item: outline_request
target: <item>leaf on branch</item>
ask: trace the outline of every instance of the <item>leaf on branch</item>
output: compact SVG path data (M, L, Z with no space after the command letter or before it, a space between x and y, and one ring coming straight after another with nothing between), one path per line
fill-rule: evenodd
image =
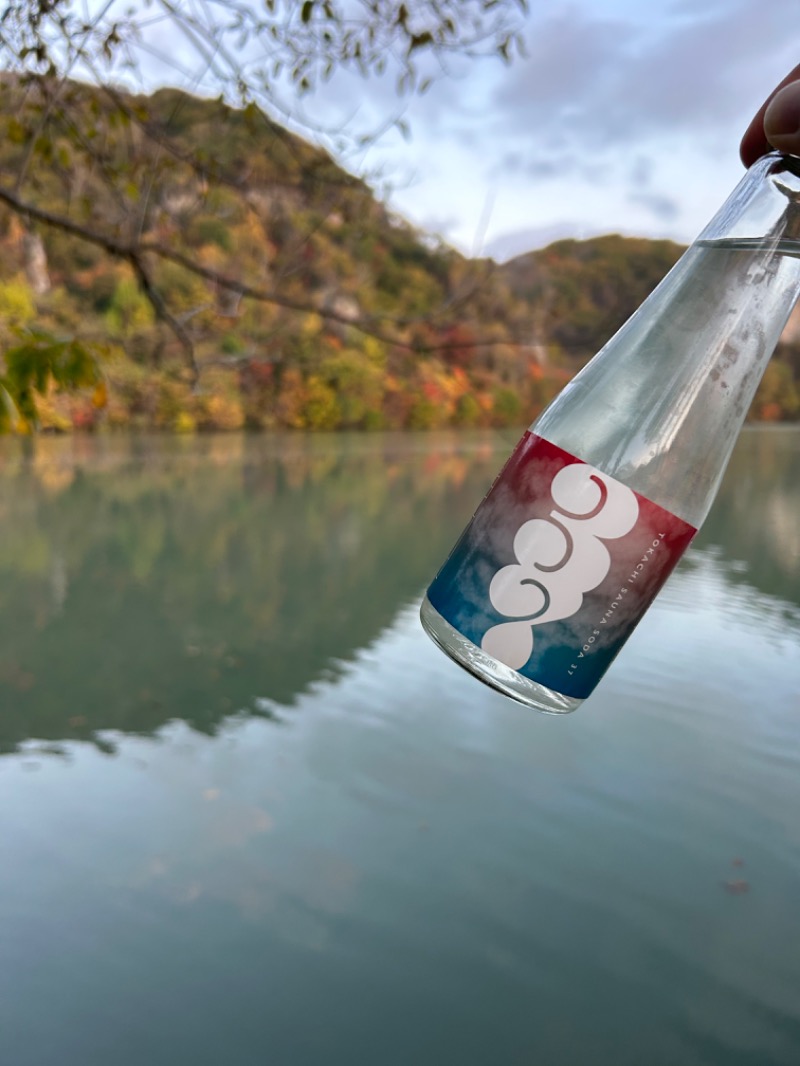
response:
M419 34L412 34L408 47L408 54L422 47L425 47L434 43L433 35L430 32L426 31Z
M102 52L106 59L110 61L113 58L115 46L121 43L118 31L118 26L114 24L104 40L102 44Z
M304 0L301 11L301 21L305 24L310 23L313 13L315 0Z
M44 135L40 135L35 142L35 148L38 154L39 153L43 160L50 162L53 157L53 143L51 139Z
M15 117L10 117L7 126L7 135L8 139L11 143L20 144L24 143L28 140L30 133L26 126Z
M73 337L58 337L35 326L14 331L18 342L5 351L6 374L0 381L1 400L7 413L13 408L17 416L9 422L19 431L30 432L37 426L36 394L44 395L51 383L60 391L72 391L86 387L95 387L95 395L100 399L99 387L103 382L96 350ZM0 424L9 424L0 414Z

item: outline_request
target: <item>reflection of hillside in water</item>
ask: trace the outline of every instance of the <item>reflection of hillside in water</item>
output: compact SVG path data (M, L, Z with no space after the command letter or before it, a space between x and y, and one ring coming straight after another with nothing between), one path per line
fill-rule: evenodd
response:
M105 730L149 734L176 717L210 733L230 714L281 713L310 683L327 675L390 625L399 608L422 591L511 448L509 437L378 436L251 438L235 436L181 440L43 440L29 465L10 441L0 455L0 752L32 737L53 741L92 737ZM714 559L728 586L753 587L784 604L800 605L800 432L753 429L746 432L735 452L719 498L684 567L690 575L699 553Z
M705 524L695 542L695 550L715 548L729 584L745 584L791 605L800 605L800 433L797 429L753 428L745 431L737 445L728 468L721 491ZM683 564L690 567L691 557Z
M31 737L54 740L92 736L98 729L148 733L176 717L208 732L232 712L257 713L264 699L286 706L308 685L375 638L407 600L419 594L491 480L502 454L493 451L499 441L379 436L354 439L252 438L230 436L185 441L42 441L30 467L8 445L0 473L0 699L0 751Z

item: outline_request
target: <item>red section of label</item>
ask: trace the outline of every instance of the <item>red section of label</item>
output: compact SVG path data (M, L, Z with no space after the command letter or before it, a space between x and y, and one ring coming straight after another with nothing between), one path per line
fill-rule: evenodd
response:
M623 484L538 436L526 433L427 593L432 604L450 624L489 655L527 677L565 695L582 698L589 695L654 598L697 530Z

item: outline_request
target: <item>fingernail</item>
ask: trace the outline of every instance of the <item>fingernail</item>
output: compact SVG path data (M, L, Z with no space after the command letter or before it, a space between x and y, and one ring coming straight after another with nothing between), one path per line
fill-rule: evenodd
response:
M796 153L800 151L800 80L783 87L772 99L764 115L764 132L769 142L777 149Z

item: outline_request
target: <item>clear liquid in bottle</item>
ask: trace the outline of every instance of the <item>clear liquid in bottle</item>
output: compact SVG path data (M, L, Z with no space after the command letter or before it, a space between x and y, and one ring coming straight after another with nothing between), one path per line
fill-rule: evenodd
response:
M800 162L774 154L756 164L718 214L651 296L526 432L429 589L420 613L426 631L455 661L492 687L539 710L560 713L573 710L591 693L673 569L708 512L755 391L800 291Z

